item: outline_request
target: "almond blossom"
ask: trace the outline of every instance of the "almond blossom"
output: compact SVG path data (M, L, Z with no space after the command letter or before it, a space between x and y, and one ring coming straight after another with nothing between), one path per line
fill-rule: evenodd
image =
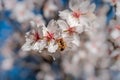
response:
M23 50L28 51L32 50L36 50L40 52L43 50L46 45L45 41L43 40L41 39L43 39L42 30L42 26L34 26L32 31L31 29L31 31L26 33L26 42L22 47ZM33 21L32 23L34 23ZM42 45L42 46L41 47L41 45Z
M80 34L81 30L78 26L72 26L68 24L63 20L58 20L57 22L59 26L62 31L62 37L64 38L68 38L68 39L72 40L67 42L69 43L68 46L70 43L69 42L71 42L75 45L79 46L80 42L80 40L78 34L79 32ZM72 39L70 39L70 38L71 38Z
M72 26L78 26L84 29L85 29L86 32L86 29L93 27L91 24L92 24L96 17L94 13L95 8L95 4L94 3L92 4L91 5L89 0L82 1L78 0L71 0L69 4L69 9L70 7L71 11L67 10L62 11L58 12L60 13L59 16L63 19L64 19Z
M45 40L47 45L48 51L52 53L56 51L58 48L58 43L57 45L56 40L59 36L58 26L56 22L57 21L51 20L48 24L48 25L46 28L44 25L42 32L43 32L44 40Z

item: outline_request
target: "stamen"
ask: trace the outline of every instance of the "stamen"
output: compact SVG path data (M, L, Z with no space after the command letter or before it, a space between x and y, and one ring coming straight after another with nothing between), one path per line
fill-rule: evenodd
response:
M38 33L39 32L35 32L34 36L34 40L37 41L41 38L40 37Z
M71 35L76 32L76 28L74 27L69 27L68 29L63 31L63 32L67 32Z
M76 30L75 27L69 27L68 30L67 30L70 35L76 32L74 31Z
M78 11L75 11L72 13L73 17L74 17L78 19L81 15L82 14Z
M54 39L54 33L51 33L47 31L47 37L46 35L47 41L53 40L51 39Z

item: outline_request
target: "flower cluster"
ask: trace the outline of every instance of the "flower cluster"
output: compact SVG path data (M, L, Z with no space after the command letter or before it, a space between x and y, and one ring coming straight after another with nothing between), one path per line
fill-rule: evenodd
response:
M59 12L60 19L56 20L51 20L46 27L43 22L36 21L38 22L34 21L36 20L31 21L32 30L31 31L26 33L26 42L22 47L23 50L28 51L33 50L41 52L46 50L51 53L67 51L73 50L77 49L80 45L80 34L83 32L89 31L93 31L97 24L96 19L96 15L94 13L95 7L95 3L91 4L89 0L87 0L79 2L79 0L71 0L69 4L69 8L72 10L64 10Z
M57 80L55 79L64 80L109 80L120 80L120 9L120 0L9 0L0 0L0 25L1 23L0 29L1 33L0 34L1 39L0 40L0 65L1 63L0 70L0 80L9 79L17 79L18 77L22 80L27 78L29 80L32 78L34 80ZM33 54L35 53L41 53L39 54ZM22 50L20 49L22 45ZM14 71L16 76L14 76Z

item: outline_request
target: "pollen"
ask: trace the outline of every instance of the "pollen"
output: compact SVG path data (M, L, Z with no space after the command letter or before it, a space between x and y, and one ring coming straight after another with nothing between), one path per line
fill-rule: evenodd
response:
M47 41L49 41L53 39L54 39L54 33L47 32L47 36L46 37Z
M34 35L34 40L37 41L41 38L40 37L37 31Z
M76 30L75 27L69 27L68 30L67 30L70 35L76 32L74 31Z

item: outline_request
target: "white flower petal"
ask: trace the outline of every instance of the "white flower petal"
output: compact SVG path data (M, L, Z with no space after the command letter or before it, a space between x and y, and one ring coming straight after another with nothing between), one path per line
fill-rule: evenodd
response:
M69 14L70 14L70 11L68 10L62 10L64 11L59 11L59 14L60 18L65 19L67 19Z
M30 42L27 42L22 46L22 50L25 51L30 51L32 49L31 44Z
M54 53L58 48L58 45L54 43L56 42L53 41L52 40L48 46L48 50L50 53Z
M87 1L82 1L79 6L79 10L83 13L86 13L89 9L89 7L88 7L90 4L90 0L85 0Z
M39 49L39 44L41 43L37 42L32 46L32 49L38 51Z
M42 28L43 36L46 36L48 30L45 26L43 27Z
M59 26L64 32L65 29L66 31L68 27L67 23L63 20L58 20L57 22Z
M80 25L76 26L76 32L78 33L82 33L84 30L83 26L79 24Z
M70 0L69 4L69 8L73 11L78 10L80 8L78 7L80 4L80 0Z
M96 5L94 3L90 5L89 8L89 12L94 12L96 7Z
M79 19L74 18L72 15L73 14L69 15L67 20L66 20L69 25L72 26L77 26L79 22Z
M113 32L112 30L111 36L114 40L115 39L120 36L120 32L118 30L114 30Z
M55 38L59 36L59 33L60 31L56 21L55 20L51 20L48 24L47 28L50 33L54 33L54 36Z
M73 42L76 46L80 46L80 40L78 35L74 35L73 38L72 44Z
M44 49L46 45L46 41L42 41L44 40L37 42L33 45L32 49L40 52Z
M55 32L58 28L58 27L55 20L52 19L52 21L51 19L47 26L47 28L49 31L54 33L54 30Z
M46 46L46 41L44 41L42 40L39 45L39 52L41 52Z

